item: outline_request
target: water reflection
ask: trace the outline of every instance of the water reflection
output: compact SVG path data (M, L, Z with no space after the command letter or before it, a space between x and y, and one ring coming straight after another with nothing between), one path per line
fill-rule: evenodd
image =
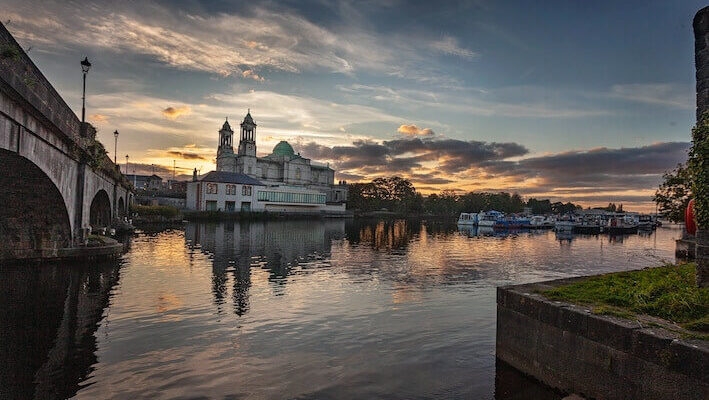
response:
M11 267L0 269L0 377L0 399L61 399L73 396L79 388L79 382L85 380L96 361L96 335L105 309L108 305L110 292L119 281L119 267L117 263L83 266ZM108 319L102 328L108 330Z
M495 387L494 400L550 400L561 399L565 396L561 393L549 387L522 373L502 360L496 358L495 367Z
M251 268L260 268L269 271L269 282L274 283L274 296L283 294L281 286L286 285L288 275L292 269L308 259L329 257L332 241L344 238L344 219L313 222L300 220L294 221L269 221L210 223L191 223L185 227L185 238L189 248L198 250L210 256L212 261L212 291L217 309L221 312L227 293L227 286L231 285L235 314L240 316L249 311L249 299L248 292L251 285Z
M660 229L649 237L636 235L622 237L574 235L567 239L549 231L507 232L459 229L453 224L422 220L319 220L315 221L273 221L188 224L177 229L143 231L134 237L119 272L119 266L82 266L0 270L0 364L0 398L191 398L323 399L410 398L556 399L560 396L495 360L495 286L656 265L659 258L671 258L677 230Z

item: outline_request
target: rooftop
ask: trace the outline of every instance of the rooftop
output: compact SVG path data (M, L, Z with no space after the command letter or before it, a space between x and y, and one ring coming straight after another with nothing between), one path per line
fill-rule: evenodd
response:
M212 171L200 178L200 181L208 182L231 183L236 184L259 185L264 186L264 184L259 181L244 174L240 173L236 173L224 171Z
M163 181L161 177L154 174L152 175L131 174L126 174L125 176L130 180L134 178L139 179L147 179L145 180L151 179L155 179Z
M253 125L256 126L256 125L250 113L250 110L249 110L242 123L242 125L247 124Z

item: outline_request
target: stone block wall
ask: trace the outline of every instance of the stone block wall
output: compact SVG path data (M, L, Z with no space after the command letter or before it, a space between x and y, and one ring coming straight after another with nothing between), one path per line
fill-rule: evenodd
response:
M0 164L5 170L0 176L0 222L0 260L48 257L57 256L60 249L69 247L71 238L71 226L61 194L45 174L26 159L8 151L0 149Z
M593 399L700 400L709 399L709 345L703 341L682 339L679 335L663 329L645 326L633 321L592 314L587 308L548 300L535 292L568 283L574 280L560 280L544 283L498 288L497 309L497 357L521 371L534 377L548 385L568 393L576 393Z
M0 83L14 90L20 99L30 104L38 113L37 118L45 119L48 124L54 126L56 135L64 135L74 143L80 144L80 122L75 114L15 40L2 23L0 23L0 48L2 56L0 60ZM13 55L11 49L19 50L19 54ZM77 59L77 70L80 75L79 64Z

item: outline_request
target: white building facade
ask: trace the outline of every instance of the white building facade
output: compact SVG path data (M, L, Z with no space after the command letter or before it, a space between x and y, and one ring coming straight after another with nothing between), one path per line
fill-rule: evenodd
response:
M186 209L196 211L249 212L265 212L299 214L345 214L345 202L327 203L327 194L301 186L277 185L269 185L247 175L240 173L221 171L212 171L201 178L187 184L186 203Z
M236 154L233 148L233 139L234 131L226 120L219 132L220 139L217 155L217 171L240 173L260 181L267 185L282 185L302 188L320 192L326 194L326 203L345 203L347 198L347 186L345 182L335 183L334 179L335 171L327 165L318 164L295 153L291 145L284 141L279 142L274 148L271 154L263 157L256 157L256 125L249 111L240 125L240 137Z

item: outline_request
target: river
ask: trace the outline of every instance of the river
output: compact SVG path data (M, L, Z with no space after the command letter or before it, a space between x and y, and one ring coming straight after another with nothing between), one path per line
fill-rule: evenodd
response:
M550 231L489 235L434 221L372 221L319 220L211 223L190 223L182 227L139 232L126 242L126 253L118 263L0 268L0 398L159 399L215 398L220 399L559 399L563 396L527 378L495 359L495 290L496 286L660 265L674 259L674 240L681 235L677 227L660 228L654 233L613 237L607 236L558 235Z

